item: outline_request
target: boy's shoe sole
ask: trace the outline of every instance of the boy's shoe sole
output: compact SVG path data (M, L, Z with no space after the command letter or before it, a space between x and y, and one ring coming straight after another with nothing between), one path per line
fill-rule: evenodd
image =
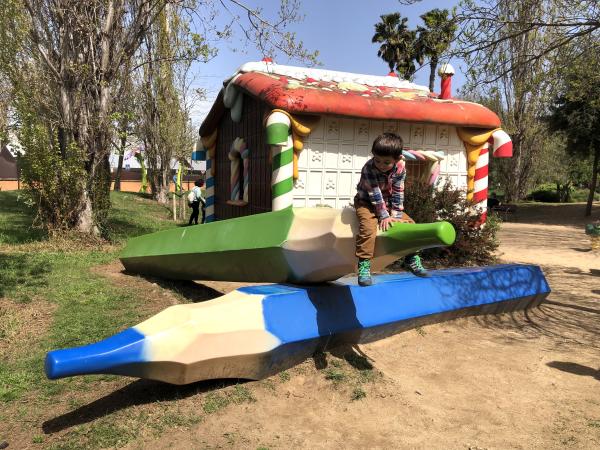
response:
M358 283L359 285L364 287L366 286L370 286L373 284L372 279L370 276L369 278L363 279L358 278Z
M425 278L430 277L430 273L428 271L420 272L413 272L409 270L409 272L418 277Z

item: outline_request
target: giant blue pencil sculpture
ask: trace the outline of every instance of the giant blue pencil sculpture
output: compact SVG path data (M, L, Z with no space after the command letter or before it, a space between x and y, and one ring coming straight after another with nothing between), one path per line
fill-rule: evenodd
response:
M433 271L430 278L418 278L408 274L377 276L373 286L365 288L356 286L354 279L343 279L333 283L317 286L266 285L241 288L219 298L202 303L173 306L142 323L100 342L82 347L48 352L46 360L46 374L51 379L84 374L118 374L184 384L206 379L227 378L261 379L300 362L318 350L324 350L342 344L368 342L420 325L462 316L510 311L535 306L551 292L539 267L523 265L501 265L490 267Z

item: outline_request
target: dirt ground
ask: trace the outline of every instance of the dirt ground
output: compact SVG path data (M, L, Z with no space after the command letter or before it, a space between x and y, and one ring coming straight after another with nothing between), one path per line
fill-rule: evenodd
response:
M164 433L147 433L127 445L129 449L165 448L184 449L224 448L257 449L405 449L517 449L600 448L600 255L593 255L583 225L591 220L582 218L583 204L523 207L506 218L501 229L499 255L502 261L540 264L553 291L541 307L524 312L457 320L419 328L370 344L320 355L270 379L242 384L251 394L251 401L233 401L190 426L175 427ZM125 380L121 387L89 393L89 403L61 413L48 411L43 428L49 435L110 415L129 410L131 414L155 401L176 406L183 415L206 406L207 395L232 392L236 384L205 383L192 389L155 394L156 384ZM240 284L206 282L181 293L189 298L218 295L236 288ZM97 269L119 280L126 276L116 264ZM143 284L155 282L137 277L132 282ZM594 219L600 219L600 205L595 206ZM166 303L177 302L173 296Z
M363 386L366 396L353 402L348 386L334 385L323 376L323 364L310 360L292 370L288 383L249 382L257 403L233 405L208 417L200 425L181 433L171 433L151 443L156 448L356 448L501 449L600 448L600 255L593 255L582 226L591 219L582 219L583 205L564 205L560 207L524 207L508 217L501 228L499 253L503 261L540 264L553 290L546 302L535 310L491 317L469 318L425 327L354 349L368 359L381 376ZM129 448L146 448L150 441L136 443ZM330 364L336 362L335 355L325 355ZM595 205L594 218L599 219L599 207Z

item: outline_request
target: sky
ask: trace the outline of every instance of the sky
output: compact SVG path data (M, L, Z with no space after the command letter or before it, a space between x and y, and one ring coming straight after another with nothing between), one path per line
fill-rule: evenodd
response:
M409 19L408 25L412 30L422 23L420 15L434 8L449 9L457 4L458 0L439 1L425 0L410 6L402 5L396 0L301 0L302 12L305 16L304 21L293 25L289 31L294 31L307 49L319 51L318 61L322 64L317 68L373 75L386 75L389 71L388 65L377 56L378 44L370 43L374 32L374 24L380 21L380 15L398 12ZM230 41L220 43L218 55L207 63L194 64L195 81L193 86L207 89L207 99L197 103L192 112L193 125L199 125L207 114L225 79L230 78L243 63L251 61L260 61L263 56L250 44L246 46L243 35L237 33ZM279 5L279 0L246 0L246 5L263 7L265 17L272 17ZM455 68L457 72L453 79L452 91L455 92L464 82L464 76L461 72L460 61L449 61ZM427 65L417 72L414 83L428 86L429 69ZM301 62L288 59L285 55L275 55L274 63L289 65L304 66ZM222 23L230 16L223 11L217 21ZM235 9L235 5L228 3L232 10L243 16L241 9ZM439 91L439 78L436 77L436 91Z

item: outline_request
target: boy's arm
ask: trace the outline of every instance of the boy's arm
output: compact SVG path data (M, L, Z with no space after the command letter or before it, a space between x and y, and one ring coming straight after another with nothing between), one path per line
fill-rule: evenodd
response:
M375 208L375 212L377 216L379 221L390 217L389 213L388 213L384 199L376 176L373 174L365 167L363 170L363 174L365 178L367 183L367 191L370 201Z
M393 178L392 186L391 205L392 213L392 217L397 219L402 218L403 214L404 206L403 207L404 199L404 187L406 175L406 170L402 170L402 172Z

